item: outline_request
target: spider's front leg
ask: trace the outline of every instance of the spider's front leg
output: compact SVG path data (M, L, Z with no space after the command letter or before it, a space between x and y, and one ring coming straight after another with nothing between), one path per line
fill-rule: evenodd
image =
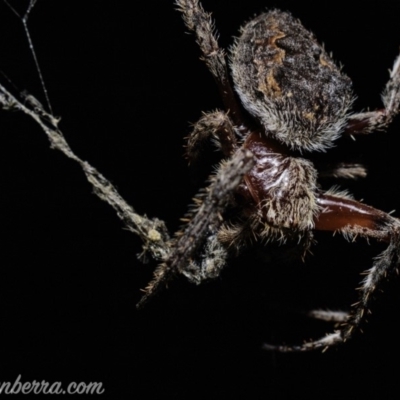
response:
M347 238L359 236L367 238L371 237L381 241L389 242L388 248L374 260L373 267L366 271L366 276L361 285L359 301L353 305L353 309L345 322L340 329L318 340L295 346L276 346L268 344L264 345L265 349L285 352L294 351L308 351L320 348L324 349L341 343L351 338L354 332L360 325L368 309L372 295L389 274L396 271L400 263L400 221L381 211L353 200L345 196L334 195L327 193L318 195L317 201L322 211L315 217L315 229L334 232L339 231Z
M204 113L200 120L194 124L193 130L187 139L186 152L186 156L190 163L196 160L202 152L203 143L210 140L220 150L226 159L232 156L238 149L238 139L242 139L242 134L240 129L234 126L227 113L218 110L213 112ZM222 269L225 265L228 256L228 252L225 246L221 243L218 232L218 225L209 226L209 236L202 248L202 251L199 257L192 257L180 272L192 283L199 284L205 280L213 279L219 276ZM201 207L204 197L204 193L200 193L195 200ZM189 220L194 212L189 216Z
M382 95L382 99L384 107L383 109L367 112L355 114L350 117L345 128L345 133L350 134L367 134L377 130L382 130L387 128L394 118L400 111L400 56L398 56L390 73L390 78L386 86Z
M206 243L200 255L200 262L192 260L181 272L189 281L198 285L202 283L203 281L217 278L226 264L228 256L228 252L225 246L221 242L218 236L218 231L206 238Z
M176 0L176 4L179 11L182 12L184 21L189 30L195 33L197 42L202 53L202 59L206 64L215 79L226 110L230 115L233 121L236 125L240 126L243 120L240 106L234 94L231 84L226 61L225 51L219 47L217 37L214 26L214 23L211 18L211 14L205 12L199 0Z
M196 212L192 213L190 219L184 229L176 234L171 246L172 250L154 272L154 278L149 284L145 290L145 294L137 305L139 308L145 304L145 302L162 288L166 286L173 277L179 274L185 274L186 270L193 274L190 268L199 251L204 245L206 240L214 235L223 222L222 216L231 199L233 193L242 181L245 174L251 169L254 164L253 155L250 150L243 149L239 149L230 160L222 163L218 171L212 178L211 185L205 190L205 194L199 197L201 200Z

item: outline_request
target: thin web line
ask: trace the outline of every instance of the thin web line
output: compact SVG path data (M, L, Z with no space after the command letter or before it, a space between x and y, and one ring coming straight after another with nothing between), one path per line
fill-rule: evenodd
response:
M28 20L31 12L33 8L37 2L37 0L30 0L29 4L25 13L22 17L16 10L9 2L8 0L3 0L8 7L21 21L23 25L25 33L32 56L38 73L40 82L43 90L46 102L49 110L52 115L53 112L50 100L41 69L33 43L28 27Z

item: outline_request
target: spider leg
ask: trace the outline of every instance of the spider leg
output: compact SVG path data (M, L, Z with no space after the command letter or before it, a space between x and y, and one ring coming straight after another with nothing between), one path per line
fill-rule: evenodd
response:
M364 315L369 311L369 305L373 294L390 273L396 272L400 262L400 221L383 212L343 196L338 196L327 194L319 194L318 202L322 210L315 219L315 230L339 231L347 238L352 238L357 236L372 237L389 243L388 247L375 259L371 268L365 272L365 277L360 288L359 301L353 305L349 316L339 329L318 340L305 343L301 345L289 346L277 346L268 344L264 345L264 349L283 352L304 351L319 349L325 349L344 342L350 339L363 320Z
M382 97L384 108L382 109L369 112L365 112L352 115L348 120L345 128L344 133L349 134L367 134L377 130L383 130L387 128L394 118L400 111L400 56L398 56L394 63L393 68L390 73L390 78L383 92Z
M346 163L342 162L331 166L326 167L322 169L318 168L319 172L318 173L318 178L333 178L352 179L365 178L367 175L367 171L365 167L361 164L355 163Z
M181 272L191 283L200 284L205 280L217 278L220 275L221 271L226 264L226 262L228 255L227 249L222 245L216 233L208 238L202 254L200 263L193 261Z
M327 310L315 309L317 310L312 310L307 312L306 315L310 318L311 318L328 322L339 323L343 323L347 321L349 317L349 313L344 311L339 311Z
M189 30L194 32L196 36L196 40L202 53L202 60L204 61L214 77L217 83L226 111L229 111L235 124L241 126L241 110L231 85L224 50L219 47L217 37L218 36L215 31L214 24L209 13L205 12L199 0L176 0L177 9L182 12L184 21Z
M236 136L240 135L227 114L221 111L213 111L215 112L204 113L202 117L194 125L193 130L187 139L186 151L186 155L190 162L195 161L202 151L202 144L211 137L213 144L222 151L225 157L229 157L238 149Z
M244 175L251 169L254 164L253 156L250 151L241 149L237 151L233 157L229 161L222 163L217 173L212 179L212 183L206 190L206 195L199 197L203 199L197 211L188 223L183 231L177 234L175 240L172 244L172 250L163 263L158 266L154 273L154 279L149 284L145 290L145 294L137 305L138 308L142 307L152 296L162 288L177 274L185 272L188 266L192 266L191 261L195 258L196 254L210 233L215 233L223 222L222 215L230 201L231 195L236 188L242 181Z

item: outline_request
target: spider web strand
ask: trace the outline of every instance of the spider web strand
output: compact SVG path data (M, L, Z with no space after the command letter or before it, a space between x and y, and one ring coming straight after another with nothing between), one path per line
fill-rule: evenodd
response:
M29 48L37 71L42 89L44 94L45 98L50 114L53 114L53 112L50 100L47 89L42 72L30 33L27 23L31 12L37 1L38 0L30 0L29 4L25 13L22 17L11 4L7 0L3 0L8 7L17 17L22 22L24 29L25 35L27 39Z

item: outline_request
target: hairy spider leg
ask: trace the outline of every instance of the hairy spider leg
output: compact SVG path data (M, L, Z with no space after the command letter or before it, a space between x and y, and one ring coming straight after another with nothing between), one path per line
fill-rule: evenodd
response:
M237 129L233 124L227 113L217 110L217 111L206 113L194 124L193 129L189 136L187 137L186 152L186 156L190 163L197 160L202 150L204 143L211 138L213 143L223 154L226 158L231 156L238 149L237 136L240 136Z
M185 228L177 234L171 252L165 260L156 268L153 279L145 290L145 294L137 305L139 309L156 293L162 288L166 286L171 279L177 275L183 273L191 263L199 249L203 245L206 238L209 237L211 229L216 231L221 225L223 221L221 215L225 210L231 199L231 195L242 180L245 173L249 171L254 164L253 154L249 151L244 149L239 149L229 161L222 163L218 171L212 178L212 183L207 189L206 195L203 196L201 204L191 220L189 220Z
M398 56L395 61L392 69L390 72L390 78L386 85L382 95L382 100L384 107L383 109L355 114L350 117L344 132L351 135L356 134L366 134L371 133L376 130L383 130L387 128L394 118L400 111L400 56Z
M398 56L394 63L392 70L390 72L390 78L386 85L382 95L382 100L384 108L372 111L359 113L349 116L343 132L346 135L352 135L369 134L377 130L384 130L389 126L393 119L400 112L400 56ZM350 179L365 178L367 174L366 168L362 165L357 163L343 163L343 162L332 166L326 167L319 171L319 178L324 178L328 177Z
M365 272L365 277L360 288L359 302L353 304L353 308L346 320L339 329L320 339L302 344L292 346L264 344L264 349L283 352L308 351L321 348L325 349L344 342L351 338L355 331L360 325L366 312L368 312L371 296L387 276L397 270L400 260L400 221L381 211L351 199L344 197L320 193L316 199L322 211L315 217L315 229L325 231L339 231L345 238L352 238L358 236L374 238L381 241L389 242L388 247L375 259L372 267Z
M202 53L201 59L204 61L215 79L226 110L235 124L240 126L243 119L240 105L237 100L231 85L226 59L225 51L219 47L213 20L210 13L205 12L199 0L176 0L176 4L179 11L182 12L184 21L189 30L195 33L197 42Z

